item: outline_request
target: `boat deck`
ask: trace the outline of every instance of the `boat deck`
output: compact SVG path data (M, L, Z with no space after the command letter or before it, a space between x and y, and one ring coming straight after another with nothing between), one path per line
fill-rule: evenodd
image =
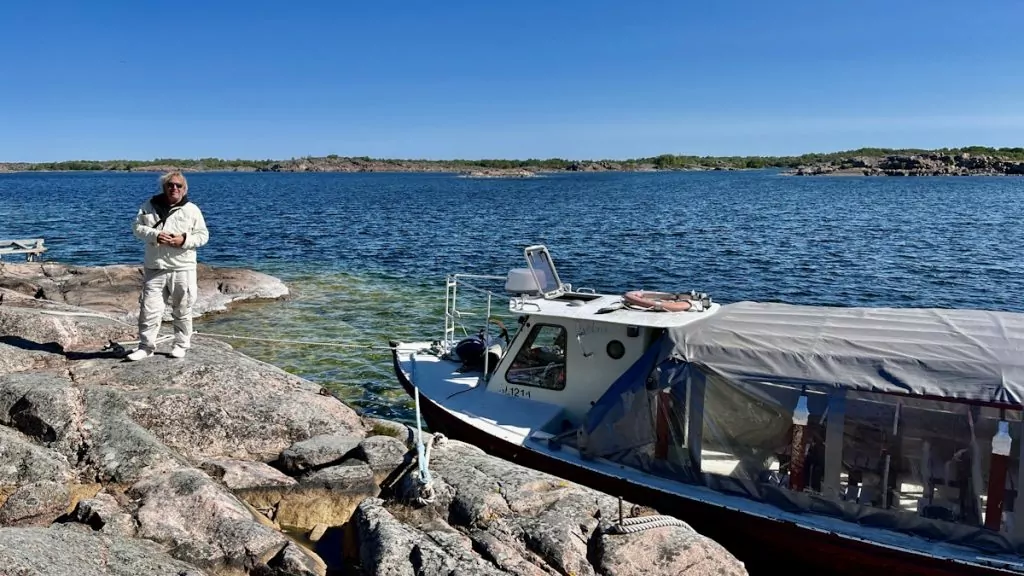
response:
M430 345L422 343L401 344L397 352L410 381L419 388L422 394L442 405L456 416L493 435L513 444L521 445L531 433L542 428L564 411L560 406L524 398L515 398L502 394L488 393L484 384L478 384L480 373L458 373L459 363L442 359L437 356L423 351Z

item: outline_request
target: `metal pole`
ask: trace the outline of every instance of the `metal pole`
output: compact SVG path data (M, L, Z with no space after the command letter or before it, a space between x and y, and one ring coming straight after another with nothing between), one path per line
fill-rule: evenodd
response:
M491 312L492 294L489 290L487 293L487 307L485 319L483 342L484 348L484 370L482 379L485 382L489 380L489 349L490 345L489 340L489 323Z

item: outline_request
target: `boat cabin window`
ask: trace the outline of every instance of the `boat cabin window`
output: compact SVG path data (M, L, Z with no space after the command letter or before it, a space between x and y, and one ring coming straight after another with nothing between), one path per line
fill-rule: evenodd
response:
M901 531L935 540L993 546L997 552L1011 552L1024 544L1016 512L1019 488L1021 412L928 399L819 387L764 383L733 382L705 374L699 460L705 484L716 490L773 503L787 509L830 516L862 525ZM984 534L999 534L995 541Z
M827 391L823 389L787 385L731 383L714 376L707 376L705 389L701 457L701 471L709 475L708 484L718 489L743 495L759 497L766 487L797 488L822 492L825 470L825 441L829 401ZM798 405L806 409L806 424L797 429L793 416ZM800 458L793 460L794 447L798 450Z
M537 324L531 330L522 346L506 372L505 379L510 384L539 387L554 390L562 390L565 386L566 362L566 344L567 334L564 327L550 324Z
M847 402L842 451L841 497L848 502L971 527L987 526L990 530L1013 532L1013 514L1018 486L1020 412L954 403L876 394L851 392ZM993 460L993 452L996 447L1000 421L1006 422L1007 442L1012 443L1008 458ZM1002 476L1003 481L990 482L994 475ZM989 507L990 495L995 499Z

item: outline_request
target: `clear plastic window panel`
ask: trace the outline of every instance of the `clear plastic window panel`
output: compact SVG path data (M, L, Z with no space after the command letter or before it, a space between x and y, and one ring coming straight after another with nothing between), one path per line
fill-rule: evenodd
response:
M539 324L533 327L526 340L511 364L505 375L506 381L511 384L561 390L565 388L566 362L565 352L567 335L565 328L555 325Z
M1014 533L1013 511L1018 487L1020 412L946 402L875 394L850 392L846 405L840 494L843 500L863 505L971 527L987 526L1001 532ZM1006 422L1004 433L1010 436L1009 456L996 472L1004 477L1000 509L992 508L998 517L988 518L990 480L993 469L992 450L1001 422Z
M769 384L748 384L734 383L709 375L706 379L701 452L701 470L707 477L708 484L718 489L759 498L765 487L782 487L801 486L803 490L821 491L825 467L824 443L827 422L828 392L819 388ZM807 424L800 427L798 436L793 416L802 394L806 396ZM799 450L800 457L794 467L793 448Z

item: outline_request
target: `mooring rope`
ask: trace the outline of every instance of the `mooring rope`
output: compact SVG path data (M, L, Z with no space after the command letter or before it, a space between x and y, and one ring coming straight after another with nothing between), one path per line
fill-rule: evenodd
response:
M689 527L688 524L674 517L658 515L635 517L624 519L619 523L612 526L610 532L618 534L628 534L635 533L655 528L663 527L678 526Z
M440 433L435 433L431 441L425 445L425 449L422 449L422 457L418 456L420 467L417 479L419 484L419 492L418 496L414 498L415 502L421 506L425 506L434 503L436 499L436 493L433 487L433 480L429 471L429 460L432 447L442 448L447 441L447 437ZM423 446L421 440L417 451Z
M217 338L224 338L266 342L304 345L327 346L349 348L388 350L393 350L398 348L392 346L371 344L360 344L332 341L315 341L265 338L251 337L216 333L194 330L192 334L200 336L207 336Z

